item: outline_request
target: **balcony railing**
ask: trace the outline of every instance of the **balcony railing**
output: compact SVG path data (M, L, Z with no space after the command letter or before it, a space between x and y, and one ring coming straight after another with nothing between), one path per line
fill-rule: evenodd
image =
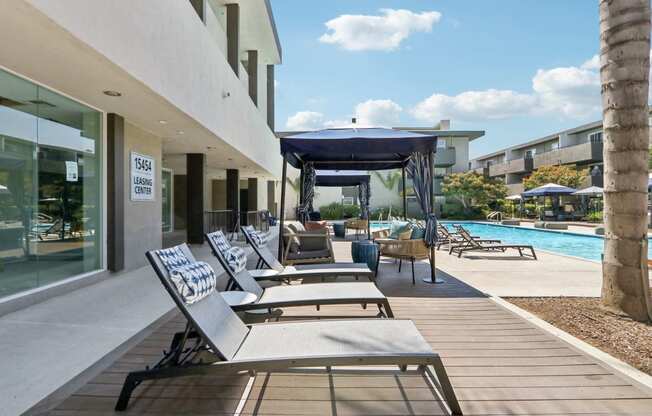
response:
M600 161L602 160L603 142L588 142L586 143L578 144L551 150L543 153L536 154L534 157L534 169L542 166L560 164L569 164L583 162Z
M438 148L435 154L434 163L434 167L449 167L455 165L456 161L456 150L453 146L448 148Z
M533 171L533 160L530 158L521 158L507 161L503 163L492 165L489 168L489 176L493 177L496 176L502 176L507 174L516 173L525 173Z

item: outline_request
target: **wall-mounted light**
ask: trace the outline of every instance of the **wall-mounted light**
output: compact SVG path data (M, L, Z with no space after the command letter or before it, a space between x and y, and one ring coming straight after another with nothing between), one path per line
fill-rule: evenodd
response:
M223 91L222 94L222 98L225 99L231 96L230 92L226 91Z
M102 93L108 96L115 97L119 97L123 95L120 92L112 90L106 90Z
M162 125L166 125L168 123L167 120L159 120L159 123Z

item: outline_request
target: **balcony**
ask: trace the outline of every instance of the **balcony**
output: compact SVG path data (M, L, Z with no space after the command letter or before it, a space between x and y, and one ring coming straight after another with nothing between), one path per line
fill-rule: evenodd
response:
M499 176L503 176L507 174L525 173L533 171L533 160L530 158L521 158L507 161L503 163L489 166L489 177Z
M543 166L561 164L570 164L600 161L602 161L603 142L588 142L582 144L565 147L538 154L534 156L534 169Z
M435 154L434 163L434 167L449 167L455 165L456 161L456 149L453 147L446 148L438 148Z
M507 195L521 194L524 190L524 185L521 183L515 183L513 184L508 184L506 185L508 190Z

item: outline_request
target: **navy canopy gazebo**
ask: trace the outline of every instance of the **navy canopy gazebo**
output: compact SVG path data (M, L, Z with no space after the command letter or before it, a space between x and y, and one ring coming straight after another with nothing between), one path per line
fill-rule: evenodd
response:
M539 187L526 191L521 194L522 197L552 196L565 195L569 195L575 193L576 189L552 183L548 183Z
M436 220L433 213L434 199L432 180L433 164L433 155L436 151L437 136L432 134L423 134L400 130L381 128L341 128L337 129L327 129L290 135L280 139L281 153L283 157L280 227L282 233L284 223L287 164L301 170L300 212L305 212L312 203L313 194L310 190L316 182L315 169L348 171L355 170L371 170L402 169L404 184L406 167L414 174L415 192L427 219L426 243L430 248L431 274L429 282L435 283L434 244L436 237ZM283 251L283 236L279 240L279 260Z
M370 197L370 175L360 171L316 171L315 187L349 187L356 186L358 187L362 218L367 220L367 234L369 239L371 238L370 229L369 201Z

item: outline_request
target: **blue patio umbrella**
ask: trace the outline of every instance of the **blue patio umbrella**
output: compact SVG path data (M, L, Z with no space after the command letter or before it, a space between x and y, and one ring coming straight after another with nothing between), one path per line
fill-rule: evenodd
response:
M569 195L575 193L576 189L552 183L548 183L539 187L526 191L521 194L522 197L552 196L565 195Z

